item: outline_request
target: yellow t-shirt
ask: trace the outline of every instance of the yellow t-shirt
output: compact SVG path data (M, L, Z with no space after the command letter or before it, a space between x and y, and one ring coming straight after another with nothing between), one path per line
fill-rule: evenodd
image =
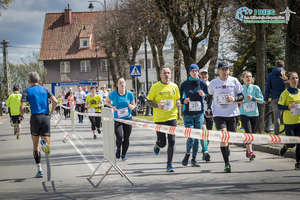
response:
M300 104L300 91L298 88L298 93L296 94L291 94L286 88L281 94L279 99L278 104L285 106L288 106L293 103ZM296 124L300 123L300 114L297 114L293 115L290 110L284 110L283 115L283 120L284 124Z
M148 100L153 101L153 102L158 104L162 102L166 103L165 104L165 108L164 110L157 108L153 108L153 121L156 122L163 122L174 119L177 119L178 109L176 105L176 101L180 99L180 94L178 86L174 83L164 84L159 81L152 86L147 97Z
M9 94L8 100L7 98L6 105L10 108L10 112L11 116L16 116L20 115L20 108L22 95L19 93L14 93L10 95Z
M101 110L99 106L101 101L101 97L98 95L93 96L95 97L91 97L90 95L86 97L86 102L88 105L88 111L93 113L94 112L98 113L102 111Z

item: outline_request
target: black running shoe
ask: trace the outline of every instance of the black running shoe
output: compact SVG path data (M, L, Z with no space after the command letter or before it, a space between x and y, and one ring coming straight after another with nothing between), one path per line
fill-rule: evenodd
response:
M285 145L283 145L283 146L280 150L280 156L284 156L288 149L289 148Z

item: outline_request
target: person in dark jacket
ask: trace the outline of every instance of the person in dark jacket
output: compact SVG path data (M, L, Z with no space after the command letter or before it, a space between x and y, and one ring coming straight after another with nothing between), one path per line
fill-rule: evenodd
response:
M185 128L194 128L201 129L204 122L204 98L208 94L207 90L207 86L205 82L199 79L199 67L195 64L191 64L189 70L190 75L187 80L182 83L180 87L181 104L183 105L182 110ZM188 138L186 144L186 153L184 158L182 161L182 166L187 166L189 160L190 154L191 149L193 149L191 164L194 167L198 167L200 166L196 159L199 147L199 139L192 138ZM207 149L207 142L205 143L201 141L202 148L206 149L204 150L205 154L209 157Z
M271 97L271 103L273 111L274 123L274 132L277 136L279 134L280 124L281 111L278 108L278 101L281 94L285 89L285 82L287 79L285 75L284 64L285 63L281 60L277 60L279 61L276 61L275 66L272 71L268 76L266 81L265 90L264 100L267 105L269 97ZM269 127L265 128L268 129L268 128Z

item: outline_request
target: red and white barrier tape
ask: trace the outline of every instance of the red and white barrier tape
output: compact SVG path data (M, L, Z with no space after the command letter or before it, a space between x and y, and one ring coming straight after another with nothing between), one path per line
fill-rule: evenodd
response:
M113 119L116 121L131 125L135 127L138 127L155 131L158 131L173 135L180 136L188 138L194 138L212 141L221 142L239 143L248 144L296 144L300 143L300 137L294 136L283 136L267 134L259 134L241 133L225 131L207 130L202 129L186 128L182 126L176 126L178 127L151 123L140 122L129 120L117 119ZM76 114L87 116L96 116L100 117L102 115L98 113L82 113L75 111ZM110 120L110 119L102 117L102 120ZM70 109L70 108L63 106L62 107Z
M239 143L248 144L293 144L300 143L300 137L292 136L267 135L263 134L257 134L241 133L225 131L219 131L202 129L186 128L182 126L170 126L158 124L138 122L129 120L113 119L116 121L131 125L135 127L140 127L140 128L163 132L168 134L190 138L194 138L212 141L221 142Z

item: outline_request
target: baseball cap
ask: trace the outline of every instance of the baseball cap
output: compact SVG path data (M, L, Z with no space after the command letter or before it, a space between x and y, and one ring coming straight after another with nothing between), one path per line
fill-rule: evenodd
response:
M200 69L199 73L200 71L200 73L204 72L208 73L208 70L206 69L202 69L204 68Z
M218 69L225 68L229 68L229 67L228 63L224 62L219 62L218 65Z

